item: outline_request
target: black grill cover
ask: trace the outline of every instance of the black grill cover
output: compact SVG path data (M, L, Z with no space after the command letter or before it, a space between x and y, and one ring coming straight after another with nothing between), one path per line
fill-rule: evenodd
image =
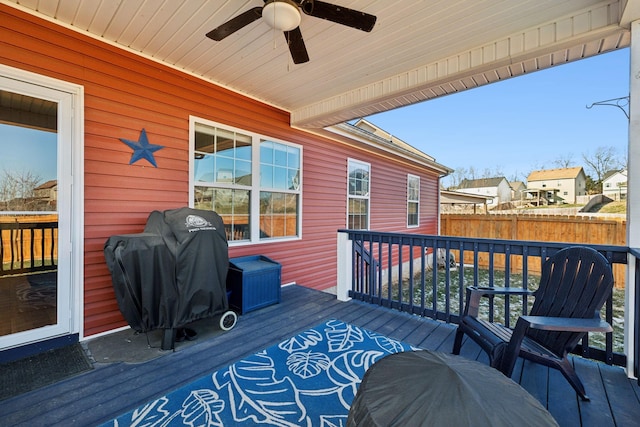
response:
M141 332L159 328L167 329L179 327L196 320L212 316L228 310L226 287L226 278L228 267L228 247L222 219L215 212L188 208L154 212L149 215L144 233L112 236L105 243L104 252L120 310L131 327Z

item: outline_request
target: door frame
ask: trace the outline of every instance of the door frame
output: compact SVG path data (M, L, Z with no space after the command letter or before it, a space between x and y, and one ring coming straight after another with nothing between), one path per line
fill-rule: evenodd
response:
M58 157L57 161L58 183L58 205L58 282L69 283L68 295L64 295L64 301L58 301L58 324L19 333L0 338L0 351L60 337L76 334L82 339L84 332L84 282L83 278L84 272L84 90L83 86L0 64L0 81L4 87L29 96L50 100L58 103Z

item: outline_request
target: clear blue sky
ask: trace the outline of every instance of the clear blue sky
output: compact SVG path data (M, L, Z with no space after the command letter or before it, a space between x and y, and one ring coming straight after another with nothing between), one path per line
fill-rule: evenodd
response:
M478 88L367 117L367 120L435 158L437 162L453 169L473 167L477 173L501 171L506 178L523 180L533 170L554 168L553 162L560 158L571 158L575 166L583 166L589 175L581 155L594 153L598 147L613 147L622 160L627 158L628 120L618 107L604 106L585 107L596 102L629 95L629 49L623 49L483 86Z
M57 133L48 132L16 126L0 124L0 180L6 171L15 175L29 172L41 178L40 184L56 178L57 158Z

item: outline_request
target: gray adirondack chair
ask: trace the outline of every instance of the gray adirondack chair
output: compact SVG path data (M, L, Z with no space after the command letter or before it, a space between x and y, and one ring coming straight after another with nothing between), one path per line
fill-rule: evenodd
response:
M467 289L465 310L458 327L452 352L459 355L464 333L478 343L489 356L491 366L500 370L510 378L518 356L559 370L583 400L588 401L583 384L575 372L567 356L588 332L612 332L612 327L600 318L600 310L611 293L613 285L613 276L610 264L600 253L590 247L572 246L558 251L543 263L540 284L536 291L513 288L487 288L471 287ZM535 299L529 315L519 317L514 330L478 317L481 297L500 295L519 295L532 294Z

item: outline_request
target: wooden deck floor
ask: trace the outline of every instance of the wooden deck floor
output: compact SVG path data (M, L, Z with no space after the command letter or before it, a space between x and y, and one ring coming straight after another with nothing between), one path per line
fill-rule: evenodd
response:
M143 363L98 363L92 371L16 397L0 401L0 426L70 425L89 426L99 424L185 384L329 319L336 318L378 332L421 348L451 352L455 326L429 320L355 301L345 303L337 301L332 295L296 286L283 287L281 303L241 316L236 326L231 330ZM640 417L640 389L636 381L629 380L621 369L575 358L576 370L584 382L591 401L586 403L579 400L569 385L557 371L520 361L513 378L545 405L561 426L636 426ZM488 359L473 342L464 342L462 356L486 363ZM491 391L487 391L487 399L500 398Z

